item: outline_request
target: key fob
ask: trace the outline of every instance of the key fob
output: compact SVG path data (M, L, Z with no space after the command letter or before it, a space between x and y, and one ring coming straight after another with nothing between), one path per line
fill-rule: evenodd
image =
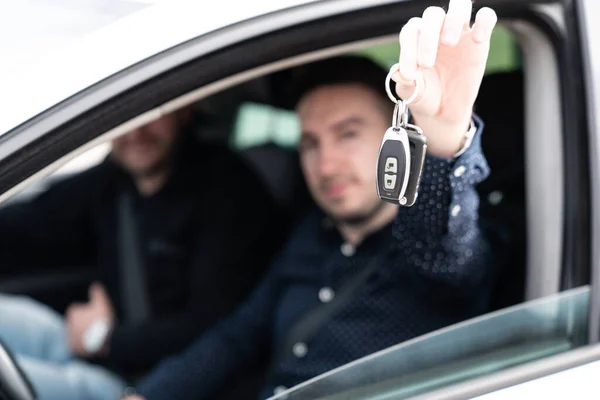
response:
M418 196L418 191L421 179L427 148L427 138L422 134L422 130L417 126L408 124L406 128L409 143L410 157L410 170L408 182L404 196L406 198L406 202L405 206L411 206L415 204Z
M407 130L401 127L390 127L385 133L384 137L380 146L376 169L377 173L377 193L382 200L392 203L402 205L406 203L405 193L407 188L411 168L410 145Z

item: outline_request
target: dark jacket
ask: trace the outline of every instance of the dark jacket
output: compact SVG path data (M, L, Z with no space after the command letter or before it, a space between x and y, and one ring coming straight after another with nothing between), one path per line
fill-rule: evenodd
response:
M109 158L94 168L55 184L47 191L32 201L7 207L0 212L0 256L4 273L19 268L51 268L70 265L90 265L96 268L101 281L106 287L120 321L110 338L110 359L97 361L126 376L140 374L168 355L183 349L202 332L230 313L248 293L262 274L271 254L279 246L281 218L266 190L258 179L240 159L224 147L186 143L185 149L178 155L177 167L168 183L155 195L135 198L135 212L139 219L143 258L145 265L152 317L144 323L131 324L123 320L122 298L119 283L119 263L117 207L118 194L125 189L133 189L132 178Z
M478 120L479 130L470 148L455 161L427 156L418 202L412 208L400 208L395 221L367 238L356 248L345 243L337 230L327 224L321 211L310 212L297 229L266 278L247 301L228 319L202 336L185 352L164 362L139 385L139 392L149 400L210 399L221 387L235 385L233 377L242 367L251 365L265 353L276 355L291 329L302 317L335 294L343 282L377 255L377 268L364 285L308 342L291 345L275 361L261 398L271 396L277 386L291 387L351 361L396 344L488 311L491 288L506 249L502 233L489 230L478 222L478 195L473 187L490 173L480 146L482 122Z

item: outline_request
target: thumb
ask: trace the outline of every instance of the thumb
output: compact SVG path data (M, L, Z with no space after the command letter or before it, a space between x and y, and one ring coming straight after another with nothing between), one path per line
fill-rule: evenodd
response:
M89 298L91 303L104 302L106 301L107 297L105 290L102 284L98 283L99 282L95 282L90 286L89 291Z

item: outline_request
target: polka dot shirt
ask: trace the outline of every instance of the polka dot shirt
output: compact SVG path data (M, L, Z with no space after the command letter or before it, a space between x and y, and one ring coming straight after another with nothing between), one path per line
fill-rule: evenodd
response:
M457 159L445 159L427 156L417 202L413 207L400 207L395 221L367 238L358 246L349 245L319 210L312 211L299 226L267 276L244 305L220 325L197 340L186 352L163 363L138 388L150 399L208 399L230 382L235 373L268 353L272 361L271 372L261 398L265 398L349 362L410 339L486 312L488 307L490 288L499 262L498 251L478 223L478 196L473 186L487 177L489 169L481 150L480 139L483 123L476 118L478 128L470 147ZM310 311L333 300L343 283L378 255L375 270L360 289L310 337L282 348L290 331Z

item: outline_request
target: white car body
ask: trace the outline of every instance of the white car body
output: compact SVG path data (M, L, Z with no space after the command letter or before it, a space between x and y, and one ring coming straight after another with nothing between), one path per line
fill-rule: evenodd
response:
M0 98L0 109L12 111L0 117L0 132L5 132L43 111L114 74L148 58L201 35L266 14L319 0L264 0L257 2L243 2L232 0L223 0L212 4L209 12L203 2L184 0L173 0L153 3L137 12L119 19L108 25L81 37L70 39L65 47L54 48L51 54L28 65L19 65L10 69L10 74L0 75L0 87L2 91ZM215 42L215 47L223 44Z
M160 55L189 42L193 58L198 58L224 47L295 24L338 13L405 1L381 0L372 1L264 0L257 2L241 2L237 0L223 0L211 4L210 8L200 1L169 0L146 3L140 10L84 35L65 39L65 45L53 48L40 58L29 58L27 65L4 65L0 70L0 160L11 155L11 150L2 140L5 135L10 136L11 146L18 147L24 139L12 134L21 130L29 130L32 138L40 137L74 119L102 103L144 81L145 77L155 77L178 66L183 60ZM600 386L594 377L600 376L600 347L597 332L589 346L439 389L417 398L473 398L484 400L532 398L599 398ZM591 21L592 16L600 15L600 3L596 0L577 0L581 16L586 18L579 27L584 49L582 62L586 73L588 114L589 118L591 163L590 168L592 197L600 196L600 161L595 155L600 154L598 109L600 90L600 47L592 45L600 39L600 26ZM202 96L204 92L197 90L187 96L182 96L144 113L106 133L101 139L72 151L5 192L3 200L61 166L65 173L81 170L101 160L109 149L106 139L124 132L129 126L138 125ZM592 303L599 299L599 251L596 245L591 256L593 267L590 288ZM213 92L271 70L270 65L262 71L240 71L226 84L215 83L211 88ZM593 207L591 240L600 239L594 235L600 231L600 213ZM91 148L88 158L73 158ZM293 388L275 398L282 398L295 392ZM591 332L598 328L599 321L591 321ZM128 72L128 79L115 79L124 71ZM547 258L558 264L558 256L553 253ZM269 24L261 24L261 18L270 15ZM91 87L94 91L94 98L84 96ZM0 25L0 33L5 41L10 32L3 32ZM549 236L555 230L542 227ZM198 38L205 39L200 43L191 43ZM10 52L2 58L10 60ZM102 147L94 147L103 141Z

